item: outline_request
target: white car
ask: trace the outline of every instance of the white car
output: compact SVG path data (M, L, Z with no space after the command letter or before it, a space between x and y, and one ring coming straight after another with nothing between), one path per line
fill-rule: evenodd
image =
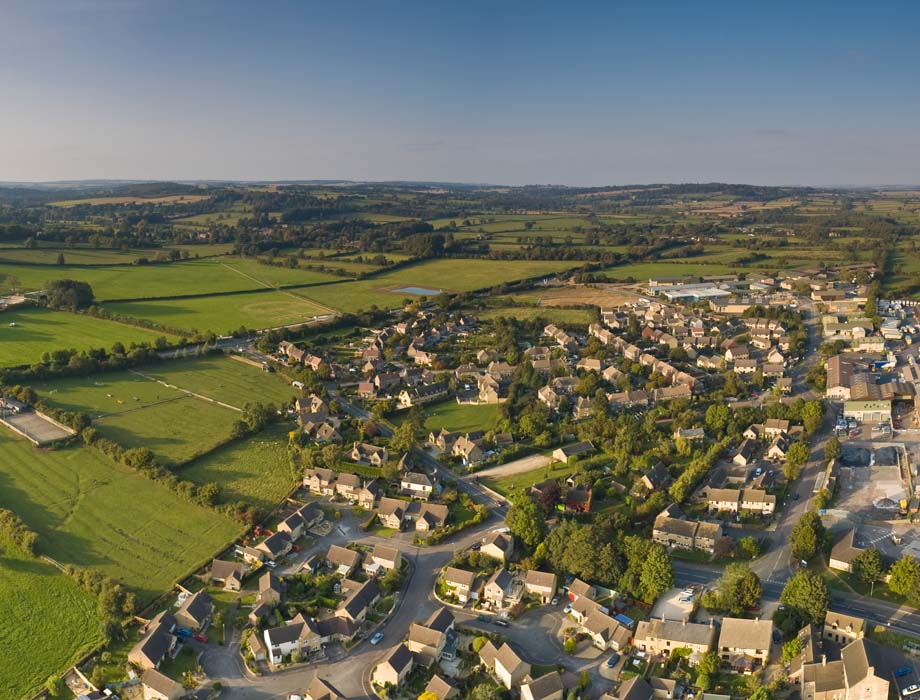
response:
M571 604L567 604L564 608L563 612L566 614L569 614L572 610L572 606Z

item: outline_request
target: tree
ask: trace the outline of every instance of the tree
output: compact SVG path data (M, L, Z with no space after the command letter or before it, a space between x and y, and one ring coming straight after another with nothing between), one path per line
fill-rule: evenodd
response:
M516 536L526 545L531 548L535 547L546 537L546 524L544 514L526 490L518 490L511 497L511 506L506 517L506 523L512 532Z
M700 672L697 676L695 684L704 692L708 691L712 687L711 674L704 673Z
M674 585L673 569L671 559L664 547L660 545L655 545L650 549L648 557L643 565L640 580L640 586L643 600L648 603L652 603L660 595Z
M747 609L759 604L762 593L762 586L759 578L745 563L732 563L725 567L723 575L717 580L713 589L705 594L702 601L705 607L714 610L726 611L734 615L739 615Z
M481 636L476 636L472 642L472 648L474 652L478 654L481 649L485 646L485 644L489 641L487 637Z
M811 435L819 428L824 418L825 412L824 404L820 401L816 400L812 400L805 403L802 409L802 418L803 424L806 434Z
M872 584L881 580L884 574L884 566L878 549L874 547L869 547L854 558L852 562L853 571L860 580L867 584Z
M809 455L809 449L807 444L803 442L796 442L789 446L786 456L786 461L783 467L784 474L789 481L793 481L798 478L802 467L807 463Z
M724 404L719 403L710 405L706 412L705 419L706 424L714 433L722 434L728 424L731 415L728 406Z
M842 455L842 446L837 436L833 436L828 439L824 451L825 459L828 461L838 458Z
M48 695L55 698L61 695L64 689L64 683L62 678L58 676L51 676L46 680L45 689L47 691Z
M565 653L571 655L575 653L577 649L577 639L573 636L566 638L563 647Z
M697 667L699 673L709 675L716 673L720 667L720 660L719 656L716 652L710 651L702 655Z
M732 556L735 551L735 547L734 540L728 536L723 536L716 541L714 547L714 553L718 556L723 558Z
M416 436L411 421L405 421L397 427L390 439L389 448L394 453L402 453L410 451L416 445Z
M825 529L817 513L813 511L807 511L793 528L789 540L793 557L800 560L810 560L818 551L823 544L825 533Z
M914 606L920 606L920 563L912 555L906 554L890 567L890 578L888 584L890 590L896 594L906 597L909 603Z
M788 580L781 594L780 601L785 607L788 615L795 618L799 626L821 623L825 618L829 601L827 586L821 577L811 572L803 570Z
M797 657L802 653L802 641L798 636L783 645L782 650L782 661L787 664Z
M739 541L737 549L740 555L752 560L757 558L760 554L760 545L754 537L750 536L746 536Z
M88 307L92 304L94 297L92 289L89 283L66 279L48 281L45 289L47 302L50 307L72 310L76 310Z

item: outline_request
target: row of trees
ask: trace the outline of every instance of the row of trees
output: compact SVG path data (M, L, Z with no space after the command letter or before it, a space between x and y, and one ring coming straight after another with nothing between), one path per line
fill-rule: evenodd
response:
M15 513L7 509L0 508L0 536L7 540L28 555L36 555L39 538L38 534L30 529Z

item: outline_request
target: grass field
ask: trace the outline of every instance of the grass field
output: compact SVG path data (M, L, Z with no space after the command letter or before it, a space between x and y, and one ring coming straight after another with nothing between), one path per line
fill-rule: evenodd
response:
M198 483L216 482L220 484L223 501L245 501L265 511L276 506L289 492L295 483L287 447L288 425L275 425L256 436L218 449L182 467L178 472L179 478Z
M727 265L715 263L708 264L702 263L661 261L657 262L629 264L607 268L603 271L609 278L617 280L626 280L629 276L640 282L647 282L650 277L663 276L681 276L685 275L696 276L731 274L737 272L736 268Z
M33 385L37 392L56 406L69 411L89 413L100 433L126 447L148 447L167 465L179 464L210 451L229 437L232 426L241 417L237 411L205 399L188 395L185 390L238 408L251 401L285 403L296 393L277 375L264 373L252 366L223 357L210 357L165 363L138 370L56 380ZM167 386L146 377L154 377L171 385Z
M426 416L425 427L426 432L439 430L445 428L453 432L467 432L477 430L489 431L495 428L499 418L499 405L495 404L469 405L461 405L452 400L424 406L422 410ZM394 415L394 423L401 423L407 416L409 412L400 412Z
M315 316L330 313L329 309L299 295L289 292L267 291L263 293L232 295L175 300L158 300L108 303L104 306L115 313L132 317L146 319L171 327L203 332L210 331L220 334L236 331L242 326L252 329L262 329L305 322ZM328 289L337 288L341 285L329 285ZM327 288L317 287L309 290Z
M593 315L589 309L568 309L548 307L532 307L516 306L512 307L491 308L478 314L479 318L485 320L493 319L501 316L513 318L520 320L529 320L540 318L552 323L586 326L592 322Z
M113 462L97 451L84 447L49 450L34 449L28 442L2 430L0 434L0 506L13 510L40 535L40 550L61 562L92 567L123 582L136 592L142 604L171 587L173 582L204 561L239 533L239 526L215 512L181 500L165 487L148 480Z
M51 674L61 671L102 640L95 601L81 590L74 581L51 565L34 558L24 556L5 541L0 541L0 610L4 610L5 622L0 631L0 697L13 700L31 695Z
M11 309L0 314L0 366L13 366L32 363L40 360L44 352L63 349L87 350L91 348L110 348L118 340L127 347L131 343L151 342L161 335L174 340L169 334L79 314L53 311L35 308ZM10 323L16 323L15 327L10 327Z
M517 489L526 488L550 478L566 478L573 470L562 463L554 463L553 465L505 477L481 477L482 483L498 493L506 496Z
M197 195L185 194L183 195L170 195L155 197L114 196L67 200L51 202L50 206L66 208L81 205L133 204L166 204L191 203L209 199L211 195Z

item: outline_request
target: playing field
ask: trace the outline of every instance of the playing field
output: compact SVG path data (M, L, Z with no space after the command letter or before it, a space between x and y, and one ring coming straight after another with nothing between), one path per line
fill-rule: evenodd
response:
M89 413L101 434L126 447L147 447L167 465L179 464L210 451L229 437L233 424L241 418L238 409L248 402L285 404L296 394L279 376L263 372L256 367L221 356L171 361L132 371L105 373L88 377L68 378L33 384L36 391L55 406L69 411Z
M13 510L41 537L39 549L61 562L92 567L132 587L142 604L171 587L176 580L207 559L239 533L239 526L217 513L182 500L163 486L146 479L113 462L97 451L83 446L51 451L34 449L26 440L13 437L8 431L0 431L0 506Z
M289 425L275 425L256 436L218 449L182 467L177 473L179 478L197 483L215 482L220 484L222 499L227 502L244 501L253 505L265 512L277 505L293 488L295 481L287 446Z
M53 311L35 308L11 309L0 314L0 366L14 366L38 362L45 352L61 349L87 350L91 348L110 348L118 340L127 347L130 343L153 342L158 336L164 336L173 341L175 337L165 333L79 314Z
M424 427L427 432L437 431L444 428L452 432L459 432L463 433L479 430L488 431L496 428L499 417L499 404L462 405L452 400L423 406L422 410L426 417ZM400 423L406 419L408 411L395 413L394 422Z
M105 304L106 308L117 314L154 321L169 327L180 328L192 331L212 331L219 334L234 332L242 326L251 329L263 329L300 323L330 312L329 308L289 292L268 291L263 293L218 296L176 300L159 300L136 302L119 302ZM308 290L337 288L341 285L331 285L327 287L309 287Z
M16 548L4 541L0 541L0 607L4 612L5 622L0 629L0 697L13 700L26 697L37 691L49 676L64 669L101 641L100 622L97 617L95 601L81 590L74 581L50 564L20 554Z

